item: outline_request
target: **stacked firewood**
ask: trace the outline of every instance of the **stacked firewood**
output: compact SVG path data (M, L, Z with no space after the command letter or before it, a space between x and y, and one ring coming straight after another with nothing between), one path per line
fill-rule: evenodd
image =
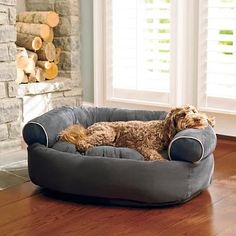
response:
M16 25L17 37L16 43L17 47L16 63L17 69L17 77L16 82L19 83L38 82L43 81L46 79L50 80L55 78L58 74L58 65L60 58L61 49L54 46L53 41L54 35L53 28L58 25L59 21L59 17L57 13L51 11L39 12L22 12L17 15L17 21Z

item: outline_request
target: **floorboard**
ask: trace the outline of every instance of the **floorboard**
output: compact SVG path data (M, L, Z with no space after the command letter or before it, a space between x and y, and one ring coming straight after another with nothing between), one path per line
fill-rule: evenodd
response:
M7 206L5 205L11 204L15 202L21 201L23 199L28 198L34 195L39 193L40 190L39 189L37 186L30 182L28 182L21 185L15 186L10 188L6 190L0 191L0 210L2 206Z
M123 235L148 236L159 235L163 236L174 235L208 236L215 235L226 236L236 235L236 142L229 140L219 139L215 154L215 170L212 185L197 197L184 204L170 207L144 209L84 204L71 201L66 201L49 197L41 192L42 191L30 182L4 190L0 192L0 235L89 235Z

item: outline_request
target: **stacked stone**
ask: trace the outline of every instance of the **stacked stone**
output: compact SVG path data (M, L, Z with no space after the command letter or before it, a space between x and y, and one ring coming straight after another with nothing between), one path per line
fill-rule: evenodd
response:
M16 0L0 0L0 101L0 153L18 150L22 149L21 148L21 143L20 139L21 133L20 124L22 112L21 111L21 100L16 98L16 88L15 84L16 74L16 69L15 60L16 48L15 44L16 38L15 22L16 16Z
M62 92L56 92L51 94L50 101L50 108L58 107L64 105L77 106L81 104L82 87L81 83L80 74L80 37L79 33L80 29L80 19L79 14L80 10L79 5L79 0L44 0L42 5L42 0L26 0L26 11L54 11L59 14L60 18L59 25L54 28L54 40L53 42L57 48L58 47L62 49L60 61L59 66L59 76L62 77L70 78L72 83L72 89L68 91Z

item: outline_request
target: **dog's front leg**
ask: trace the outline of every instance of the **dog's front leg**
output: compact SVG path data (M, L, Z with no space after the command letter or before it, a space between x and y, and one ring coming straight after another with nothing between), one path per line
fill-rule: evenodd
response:
M145 160L152 160L150 161L159 160L164 160L164 159L161 155L161 154L156 151L156 150L145 147L139 147L137 151L144 156Z

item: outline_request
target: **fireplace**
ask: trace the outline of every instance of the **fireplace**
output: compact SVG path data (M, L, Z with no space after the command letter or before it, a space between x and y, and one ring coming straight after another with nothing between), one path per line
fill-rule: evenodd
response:
M21 0L0 1L0 67L1 71L0 76L0 153L12 151L21 149L21 131L24 124L31 119L53 108L65 105L73 106L77 106L81 104L82 88L80 77L80 59L79 10L79 0L26 0L25 2ZM16 49L15 43L16 39L16 32L15 25L17 12L22 10L33 11L54 11L60 15L60 22L54 31L54 45L61 48L61 57L58 65L59 71L58 77L52 80L45 81L38 83L18 84L15 82L16 78L16 65L15 63Z

